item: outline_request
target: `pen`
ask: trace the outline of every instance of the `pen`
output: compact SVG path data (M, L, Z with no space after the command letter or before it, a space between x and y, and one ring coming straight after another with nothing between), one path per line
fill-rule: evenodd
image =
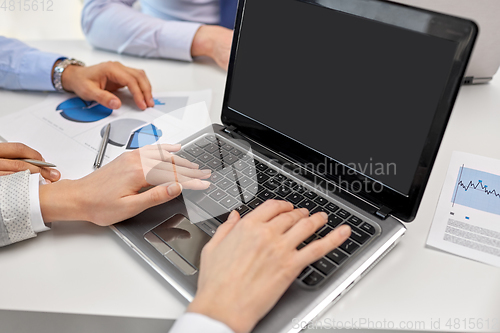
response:
M99 169L102 165L103 160L105 155L105 151L108 143L110 134L111 124L108 124L105 129L103 137L94 164L94 170L95 170Z
M37 160L29 159L20 159L20 160L33 165L35 166L42 167L57 167L54 164Z

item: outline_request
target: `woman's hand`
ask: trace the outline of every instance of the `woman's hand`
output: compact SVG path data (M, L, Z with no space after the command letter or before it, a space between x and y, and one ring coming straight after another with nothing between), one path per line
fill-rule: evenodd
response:
M152 90L151 85L144 71L127 67L118 62L108 62L88 67L72 66L68 66L61 77L63 88L69 92L73 92L83 99L89 101L94 101L112 109L117 109L121 107L121 100L109 91L115 91L123 87L127 86L132 95L137 106L142 110L155 105L152 95Z
M285 201L269 200L240 220L239 214L235 211L231 213L227 221L219 227L213 238L207 243L202 252L197 295L186 311L203 314L226 324L236 333L250 332L260 319L272 308L294 280L307 265L319 259L344 242L350 235L350 227L341 226L323 238L312 242L300 250L296 247L327 222L327 214L319 213L309 216L307 209L293 209L293 205Z
M210 170L200 170L198 165L172 154L180 149L181 145L152 145L130 152L124 153L115 160L89 175L79 180L64 180L57 183L46 185L40 187L40 205L44 222L80 220L90 221L98 225L105 226L122 221L138 214L146 209L166 202L178 196L184 188L198 190L206 189L211 183L202 180L210 177ZM159 185L146 191L140 191L152 185Z
M51 168L38 167L23 161L20 159L30 159L42 161L45 161L39 152L21 143L0 143L0 176L7 175L22 171L29 170L32 174L39 173L48 181L54 182L60 179L60 175L59 171Z

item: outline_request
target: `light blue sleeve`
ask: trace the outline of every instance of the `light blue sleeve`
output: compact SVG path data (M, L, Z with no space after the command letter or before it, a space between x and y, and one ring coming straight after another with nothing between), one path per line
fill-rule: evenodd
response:
M17 40L0 36L0 88L15 90L34 90L51 91L55 90L52 83L51 73L54 63L63 56L58 54L42 52L27 45Z
M220 322L200 314L187 312L182 315L174 324L174 326L170 329L169 333L197 333L201 332L206 333L234 333L228 326Z
M191 47L194 36L201 25L198 23L182 21L164 20L147 15L137 11L132 6L137 0L86 0L82 13L82 29L88 41L95 47L121 53L151 58L168 58L188 61L192 61L191 52Z

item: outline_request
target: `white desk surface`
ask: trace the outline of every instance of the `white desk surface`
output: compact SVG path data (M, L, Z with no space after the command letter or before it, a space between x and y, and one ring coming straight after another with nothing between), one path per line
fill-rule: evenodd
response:
M486 85L462 87L417 217L408 227L407 234L396 248L390 253L360 282L322 317L338 321L359 323L364 319L374 323L392 322L396 329L413 328L400 326L400 322L419 330L434 330L430 325L431 320L441 319L440 331L454 330L444 326L449 319L462 321L459 331L466 331L462 320L470 321L500 319L500 269L424 247L452 151L458 150L500 159L500 77L491 83ZM82 223L55 223L52 231L41 233L37 238L0 249L0 309L13 310L173 319L183 312L187 304L178 294L108 229ZM120 61L129 66L146 70L155 91L180 91L211 88L214 96L211 112L212 120L219 123L226 74L209 61L193 63L135 58L94 50L85 41L38 41L28 43L45 51L57 52L80 59L90 64L111 60ZM45 93L14 92L0 91L0 117L44 100Z

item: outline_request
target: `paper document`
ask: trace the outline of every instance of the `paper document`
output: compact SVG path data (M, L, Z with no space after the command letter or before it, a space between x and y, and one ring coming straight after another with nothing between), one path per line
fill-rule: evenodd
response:
M21 142L39 151L47 161L56 165L61 172L64 179L77 179L93 172L93 165L106 125L111 124L110 137L103 164L108 163L124 152L139 148L145 145L157 143L176 143L211 124L209 112L212 94L211 90L190 92L167 92L154 94L155 107L140 111L129 94L118 94L123 103L119 110L112 110L96 103L84 101L73 95L51 95L43 102L0 119L0 134L8 141Z
M427 241L428 245L457 255L500 267L500 160L493 159L461 152L454 152L452 156L445 182L443 187Z

